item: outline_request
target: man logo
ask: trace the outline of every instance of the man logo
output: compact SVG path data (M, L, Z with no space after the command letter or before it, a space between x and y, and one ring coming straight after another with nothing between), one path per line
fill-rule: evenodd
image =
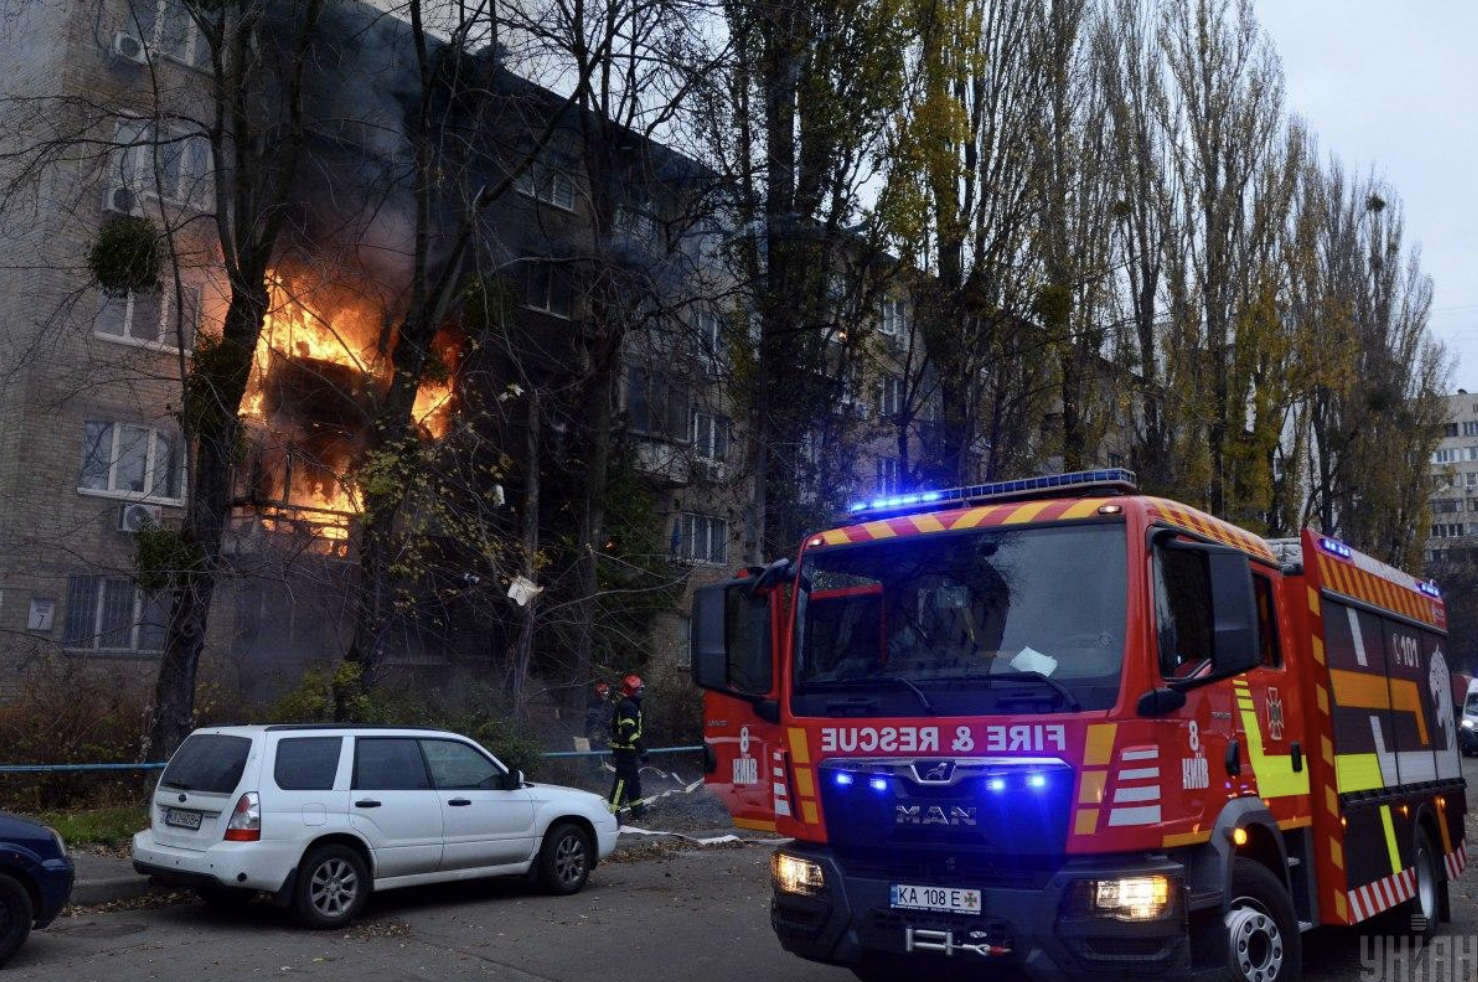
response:
M927 806L899 804L895 806L895 825L937 826L977 826L976 808L972 806L946 806L935 805Z
M954 761L948 760L938 761L920 761L913 763L912 768L918 782L922 784L948 784L954 776L955 766Z

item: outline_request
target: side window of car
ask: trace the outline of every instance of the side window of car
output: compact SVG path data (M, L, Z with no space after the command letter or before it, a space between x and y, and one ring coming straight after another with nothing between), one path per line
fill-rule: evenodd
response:
M432 787L417 740L410 738L360 738L355 740L355 761L353 786L355 790L423 790Z
M1213 632L1210 579L1205 556L1189 551L1157 549L1155 567L1155 604L1161 674L1167 679L1189 678L1209 662L1213 653Z
M466 744L454 741L429 739L421 741L421 746L430 769L434 786L441 790L496 789L502 772L485 756Z
M277 745L274 773L274 781L280 789L295 791L321 791L332 790L337 773L343 741L342 737L283 738Z

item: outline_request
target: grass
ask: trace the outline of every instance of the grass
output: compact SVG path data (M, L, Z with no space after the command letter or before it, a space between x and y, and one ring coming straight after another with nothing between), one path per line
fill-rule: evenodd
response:
M135 833L147 826L149 819L146 807L138 804L126 804L71 810L43 812L35 817L37 821L55 828L69 845L93 844L116 847L127 845Z

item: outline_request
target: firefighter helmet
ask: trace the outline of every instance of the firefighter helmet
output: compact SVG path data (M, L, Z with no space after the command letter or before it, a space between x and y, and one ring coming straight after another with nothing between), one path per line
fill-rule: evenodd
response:
M621 691L624 696L631 697L639 695L644 689L644 683L640 676L634 673L625 675L621 682Z

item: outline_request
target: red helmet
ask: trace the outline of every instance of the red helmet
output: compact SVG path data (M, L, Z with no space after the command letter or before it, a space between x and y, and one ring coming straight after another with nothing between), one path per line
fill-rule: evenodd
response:
M623 677L621 681L621 691L623 695L630 697L638 694L639 691L644 689L644 683L640 676L634 673L630 673Z
M594 686L595 693L602 698L607 697L610 691L610 685L606 682L602 681L596 683Z

